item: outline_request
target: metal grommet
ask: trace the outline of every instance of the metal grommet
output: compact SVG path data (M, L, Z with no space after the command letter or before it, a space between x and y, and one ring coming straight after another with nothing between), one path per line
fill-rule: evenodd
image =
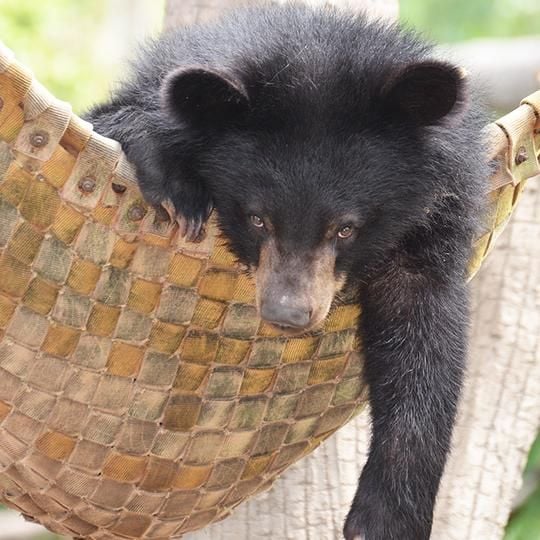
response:
M515 160L516 165L519 165L523 163L528 160L528 154L526 148L522 145L518 150L516 155Z
M129 208L127 215L128 217L131 221L139 221L143 219L146 214L146 210L143 206L136 204Z
M81 179L78 184L79 189L84 193L93 193L96 187L96 182L94 178L88 176Z
M127 189L126 186L120 184L114 183L112 183L111 186L113 191L118 194L123 194L126 190Z
M39 130L34 132L30 135L30 144L36 148L40 148L44 146L48 143L49 139L49 134L43 130Z

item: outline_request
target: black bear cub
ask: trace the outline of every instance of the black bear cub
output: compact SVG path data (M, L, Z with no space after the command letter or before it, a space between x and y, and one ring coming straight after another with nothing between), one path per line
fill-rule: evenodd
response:
M241 9L210 25L178 29L146 45L133 63L131 75L105 104L97 106L87 114L97 132L120 141L129 160L135 164L142 191L150 202L175 208L182 234L195 241L214 207L219 223L238 259L250 267L257 281L257 302L261 317L291 333L317 329L328 313L336 294L355 294L363 309L358 329L365 354L365 379L369 385L372 422L371 448L343 532L347 540L425 540L430 536L434 504L449 448L464 371L468 320L467 263L477 226L488 175L480 138L483 118L468 91L462 70L433 56L432 47L399 27L331 9L288 5Z

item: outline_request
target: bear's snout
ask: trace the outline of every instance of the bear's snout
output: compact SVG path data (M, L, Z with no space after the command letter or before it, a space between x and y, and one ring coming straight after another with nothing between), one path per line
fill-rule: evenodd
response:
M335 253L324 245L308 250L294 249L286 250L279 246L277 239L269 238L260 251L259 263L256 269L257 305L261 318L270 323L295 333L314 329L320 325L327 316L335 294L341 288L343 281L334 275Z
M268 322L283 327L298 329L304 329L310 326L313 310L309 304L300 302L296 299L285 293L280 295L270 295L261 302L261 317Z

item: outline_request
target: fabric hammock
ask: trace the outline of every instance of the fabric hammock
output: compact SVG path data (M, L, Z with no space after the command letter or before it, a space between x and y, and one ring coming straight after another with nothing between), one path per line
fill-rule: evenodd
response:
M0 500L59 534L96 539L145 538L157 540L177 536L223 518L240 502L269 486L284 469L312 450L364 407L367 391L361 380L361 344L356 342L354 329L360 309L352 303L333 308L322 332L295 338L286 337L256 317L253 283L233 259L214 225L202 243L192 245L177 237L177 227L145 204L136 186L134 175L117 143L92 132L92 127L72 114L70 106L53 98L7 50L0 46ZM539 173L540 123L540 92L536 92L514 111L486 129L493 156L501 165L492 180L490 226L477 240L469 271L473 276L505 226L523 190L526 179Z

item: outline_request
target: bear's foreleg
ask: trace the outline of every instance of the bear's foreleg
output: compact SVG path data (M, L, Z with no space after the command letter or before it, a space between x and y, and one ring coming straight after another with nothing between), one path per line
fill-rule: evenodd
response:
M96 132L119 141L129 161L135 166L138 183L145 199L155 206L164 205L179 223L181 235L192 241L198 238L213 208L210 195L203 182L198 176L188 157L191 144L197 144L197 140L193 141L181 128L163 116L160 110L145 109L142 105L135 102L127 105L122 98L115 98L110 102L96 106L84 115L84 119L92 123Z
M365 377L369 386L372 421L372 438L368 459L360 478L358 488L344 528L346 540L427 540L430 535L434 504L449 449L464 372L468 318L468 306L466 284L456 279L434 278L405 269L396 263L388 268L366 288L361 299L363 311L360 327L365 353Z

